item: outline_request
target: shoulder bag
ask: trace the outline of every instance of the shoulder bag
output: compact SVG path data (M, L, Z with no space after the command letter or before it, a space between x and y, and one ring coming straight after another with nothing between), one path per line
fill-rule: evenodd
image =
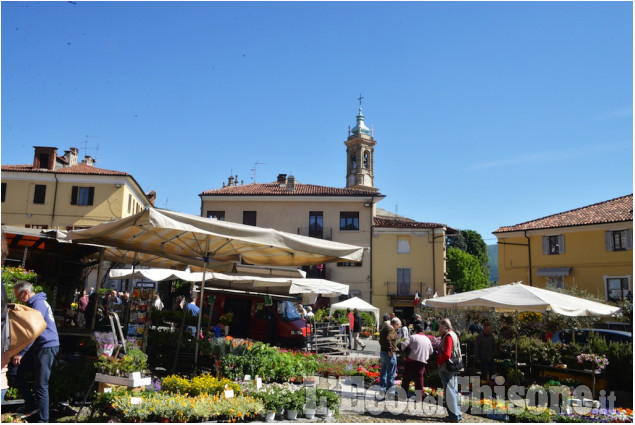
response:
M40 311L24 305L10 303L7 305L11 339L11 346L7 353L9 357L13 357L29 345L46 329L47 325Z

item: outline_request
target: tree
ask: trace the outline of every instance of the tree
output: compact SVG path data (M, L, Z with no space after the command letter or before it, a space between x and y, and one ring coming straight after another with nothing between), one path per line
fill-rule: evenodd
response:
M463 292L485 288L489 286L486 272L480 260L476 257L456 247L449 247L447 253L447 265L448 277L454 286L454 292Z
M487 246L479 233L473 230L461 230L458 234L448 239L448 248L451 247L457 248L477 258L481 264L484 271L489 281L489 276L488 255Z

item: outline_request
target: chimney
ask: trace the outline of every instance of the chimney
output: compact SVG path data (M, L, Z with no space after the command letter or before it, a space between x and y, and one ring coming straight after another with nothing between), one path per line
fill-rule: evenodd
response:
M54 170L55 168L57 149L56 147L46 147L34 146L35 150L33 164L33 169L41 169Z
M157 193L153 190L147 194L146 195L148 199L153 207L155 206L156 194Z
M234 181L234 177L230 175L228 179L228 185L229 187L233 186Z
M287 180L287 191L295 191L295 179L293 175L290 175Z
M78 148L74 147L71 147L70 150L65 151L64 158L65 158L67 162L67 166L73 166L78 164Z
M282 188L285 184L286 186L287 175L285 174L279 174L277 177L277 182Z
M85 155L83 161L82 159L82 164L85 164L89 166L94 166L94 165L96 161L95 159L88 155Z

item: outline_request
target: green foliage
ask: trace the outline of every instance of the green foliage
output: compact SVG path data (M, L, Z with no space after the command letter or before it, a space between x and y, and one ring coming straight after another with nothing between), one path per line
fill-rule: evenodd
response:
M454 286L454 291L457 293L485 288L489 286L487 274L482 264L478 258L466 252L454 247L450 247L447 251L447 263L448 277Z
M96 369L95 364L91 361L85 361L77 363L65 363L52 369L49 381L50 385L49 389L51 401L58 402L66 402L83 397L94 377Z
M314 312L314 320L317 322L325 322L329 320L330 312L329 314L329 309L325 307L324 307Z
M35 293L44 292L47 294L47 298L51 300L52 294L52 289L44 284L45 283L39 281L38 275L33 270L26 270L20 267L2 267L1 279L7 292L8 298L8 302L17 303L13 291L13 285L20 281L25 281L30 283L33 285Z
M317 369L317 362L315 356L306 353L289 351L283 351L262 342L257 342L252 345L244 344L245 350L241 352L227 350L219 357L222 361L222 375L231 379L241 379L246 375L259 376L265 381L276 381L281 382L298 381L304 376L313 375Z
M373 314L366 312L360 312L360 314L362 321L362 326L365 327L369 327L374 329L376 324L375 323L375 317Z
M138 348L129 348L128 353L119 358L113 356L101 355L95 364L96 369L99 373L117 376L124 375L128 373L145 371L148 367L147 360L147 355Z

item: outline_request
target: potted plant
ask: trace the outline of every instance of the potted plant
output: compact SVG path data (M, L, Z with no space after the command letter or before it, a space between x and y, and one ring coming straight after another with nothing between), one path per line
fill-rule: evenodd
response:
M587 367L594 372L599 372L603 370L609 363L607 357L604 355L598 355L590 353L582 353L577 356L577 360L578 364L582 364L583 366Z
M299 411L304 407L306 401L305 392L301 388L295 391L291 390L287 390L287 394L285 398L286 402L285 408L287 413L287 419L292 420L296 419Z
M218 320L221 325L225 327L226 335L229 335L229 327L233 321L235 315L231 312L227 312L219 317L219 320Z

